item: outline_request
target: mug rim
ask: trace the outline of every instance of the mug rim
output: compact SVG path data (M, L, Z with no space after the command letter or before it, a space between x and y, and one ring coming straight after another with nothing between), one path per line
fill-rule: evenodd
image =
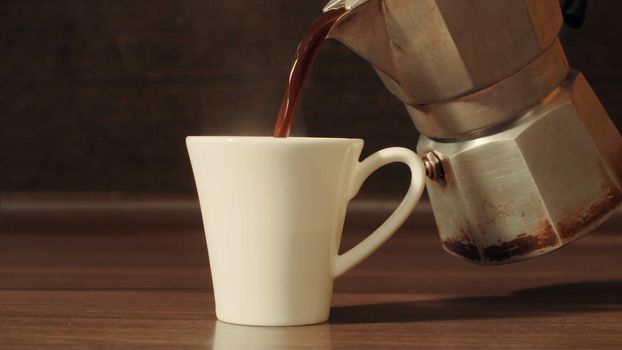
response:
M297 144L302 143L304 144L326 142L349 143L363 143L365 140L358 138L344 138L322 137L295 137L297 136L280 138L272 136L186 136L186 142L251 142L274 143L280 143Z

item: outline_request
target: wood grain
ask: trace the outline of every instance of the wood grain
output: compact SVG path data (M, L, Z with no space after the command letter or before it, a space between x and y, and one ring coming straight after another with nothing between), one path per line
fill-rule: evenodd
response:
M276 349L281 348L344 349L384 348L395 349L418 348L574 348L622 348L622 228L618 223L596 232L556 252L523 263L493 267L474 266L443 252L434 228L428 225L408 225L373 256L336 282L330 321L316 326L272 328L236 326L216 321L205 245L200 227L149 224L126 226L115 220L101 220L96 223L76 223L69 225L4 226L0 234L0 349ZM381 217L361 223L350 223L346 229L344 247L352 246L376 226Z

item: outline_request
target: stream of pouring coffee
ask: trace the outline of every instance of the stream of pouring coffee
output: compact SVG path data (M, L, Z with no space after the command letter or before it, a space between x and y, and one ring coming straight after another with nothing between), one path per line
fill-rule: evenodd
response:
M294 111L304 82L317 55L321 44L328 34L332 26L336 21L345 11L344 9L339 9L326 12L319 16L311 25L300 42L297 48L287 84L277 116L274 133L274 137L288 137L290 130Z

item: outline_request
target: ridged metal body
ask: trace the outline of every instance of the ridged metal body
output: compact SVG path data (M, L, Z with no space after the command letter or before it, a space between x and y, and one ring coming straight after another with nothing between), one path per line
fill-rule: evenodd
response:
M421 135L417 149L420 155L428 155L429 174L434 174L427 186L442 243L448 252L482 264L506 263L533 257L555 249L590 231L615 211L622 203L622 138L583 76L570 69L557 35L563 23L558 0L417 0L370 0L343 14L328 35L345 44L372 64L387 88L402 101Z

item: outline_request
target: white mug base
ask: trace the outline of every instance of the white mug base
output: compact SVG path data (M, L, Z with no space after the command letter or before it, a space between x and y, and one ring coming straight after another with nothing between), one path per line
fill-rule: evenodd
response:
M244 315L244 317L228 317L223 315L219 315L217 311L217 319L222 322L239 325L254 326L300 326L318 324L327 322L329 318L329 312L321 315L312 315L312 317L302 317L299 315L291 315L291 317L281 317L277 318L273 317L252 317L252 315Z

